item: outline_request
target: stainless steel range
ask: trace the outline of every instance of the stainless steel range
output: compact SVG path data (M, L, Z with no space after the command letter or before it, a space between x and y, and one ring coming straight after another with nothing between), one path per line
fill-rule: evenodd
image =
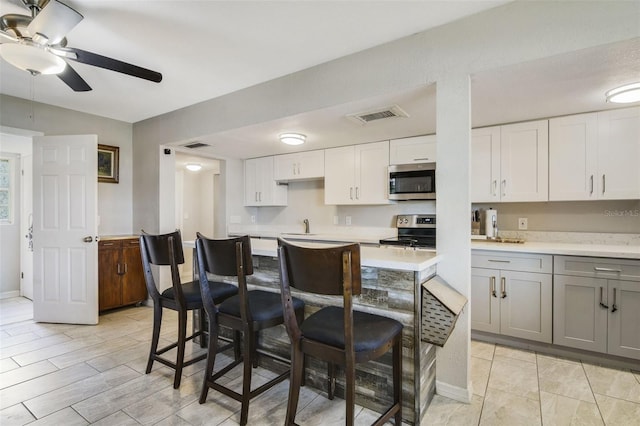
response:
M436 215L416 214L413 215L397 215L396 224L398 231L398 236L395 238L383 239L379 241L381 246L395 246L425 249L436 249Z

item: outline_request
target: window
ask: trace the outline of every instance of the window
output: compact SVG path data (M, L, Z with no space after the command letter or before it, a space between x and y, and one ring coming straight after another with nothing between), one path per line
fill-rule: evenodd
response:
M12 186L12 159L0 157L0 223L10 223L12 220L13 201Z

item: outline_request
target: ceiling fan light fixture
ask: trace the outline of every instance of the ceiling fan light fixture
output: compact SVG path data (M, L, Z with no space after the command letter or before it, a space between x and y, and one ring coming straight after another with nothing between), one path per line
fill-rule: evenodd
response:
M202 166L200 163L187 163L185 167L189 170L194 172L197 171L201 170Z
M297 133L284 133L279 135L280 141L283 143L290 145L300 145L304 143L306 139L306 135L301 134Z
M610 90L605 93L606 99L607 102L618 103L632 103L640 101L640 81L635 83L627 84Z
M9 43L0 45L0 56L10 64L18 68L29 72L33 75L47 74L58 74L64 71L66 63L63 59L44 49L36 46L24 43Z

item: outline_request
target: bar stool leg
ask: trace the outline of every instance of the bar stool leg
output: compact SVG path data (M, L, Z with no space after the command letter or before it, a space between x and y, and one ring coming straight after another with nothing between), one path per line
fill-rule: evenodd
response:
M354 422L354 410L355 388L355 365L347 360L345 367L345 388L346 410L346 415L345 422L347 426L353 426Z
M398 404L399 408L395 415L395 425L400 426L402 419L402 339L399 337L393 347L393 377L394 399L394 404Z
M295 419L299 398L300 388L304 372L305 355L298 349L292 347L291 356L291 362L289 394L285 424L287 426L295 425Z
M148 361L145 373L148 374L150 373L152 368L158 345L162 319L163 309L159 302L154 304L154 309L153 326L152 339Z
M327 365L328 371L327 376L328 374L328 397L329 401L334 399L335 387L336 383L335 376L335 364L331 362L328 362Z
M251 392L252 363L252 359L255 348L253 345L254 337L254 332L247 328L243 331L244 343L243 366L243 388L241 406L241 412L240 425L243 426L247 425L249 404Z
M209 381L213 375L213 373L217 351L218 335L218 326L216 320L209 318L209 335L208 344L207 363L204 377L203 386L200 397L199 402L201 404L205 403L208 395L209 385Z
M186 329L187 321L187 310L183 311L178 311L179 321L177 352L176 365L174 383L174 389L178 389L180 385L183 366L184 357L185 349Z

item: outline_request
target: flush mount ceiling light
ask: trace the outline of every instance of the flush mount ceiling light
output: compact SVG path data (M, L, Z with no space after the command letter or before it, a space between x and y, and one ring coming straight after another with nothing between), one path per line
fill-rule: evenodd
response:
M636 82L638 83L633 83L624 85L613 89L606 92L606 101L616 103L631 103L640 101L640 82Z
M201 170L202 167L200 163L187 163L186 166L187 169L191 171L197 171Z
M306 136L302 134L294 133L284 133L279 135L280 141L286 144L291 145L300 145L304 143L306 139Z
M0 44L0 56L9 63L20 69L30 72L32 75L49 74L58 74L63 72L66 66L66 62L60 57L33 43L22 42L24 43Z

